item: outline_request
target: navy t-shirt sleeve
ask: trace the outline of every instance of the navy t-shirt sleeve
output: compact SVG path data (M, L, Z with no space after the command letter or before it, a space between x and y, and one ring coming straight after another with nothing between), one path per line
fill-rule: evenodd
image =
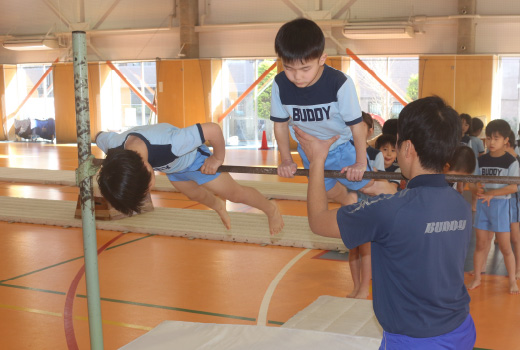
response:
M395 206L390 204L389 199L397 194L390 195L385 194L376 196L352 205L341 207L337 213L337 221L342 240L347 248L351 249L368 242L375 241L383 241L387 238L395 211Z

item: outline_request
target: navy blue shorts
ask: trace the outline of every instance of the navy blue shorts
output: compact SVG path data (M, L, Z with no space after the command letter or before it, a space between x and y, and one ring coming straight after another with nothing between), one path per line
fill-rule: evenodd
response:
M466 320L457 328L451 332L434 337L424 338L415 338L404 335L388 333L384 331L382 341L379 350L396 350L409 349L432 350L444 349L445 350L472 350L476 340L476 332L473 320L469 313Z

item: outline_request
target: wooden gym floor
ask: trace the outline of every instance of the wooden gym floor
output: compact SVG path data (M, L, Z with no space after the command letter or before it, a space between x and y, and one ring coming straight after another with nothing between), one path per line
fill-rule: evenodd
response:
M98 230L100 288L105 349L118 349L166 320L255 325L265 317L269 326L278 327L321 295L344 296L350 292L352 285L346 254L310 250L283 276L274 291L267 307L260 307L270 285L283 268L305 249L210 241ZM75 228L0 222L0 336L2 349L74 349L89 349L89 344L85 281L82 273L83 259L82 231ZM500 266L501 256L497 249L490 254L488 272L481 287L471 292L471 311L477 327L476 349L520 349L520 296L509 296L507 280L496 266ZM56 145L48 143L0 143L0 166L7 167L73 170L78 166L76 145ZM0 196L62 200L77 200L77 187L0 182ZM275 166L278 161L276 151L228 150L225 164L254 166L259 165ZM152 195L155 206L208 210L178 193L157 192ZM284 215L306 215L306 202L276 200ZM271 181L288 181L272 176L233 174L236 179ZM258 212L244 205L228 203L228 211ZM97 158L103 155L94 145L93 152ZM472 268L471 255L468 259L467 270ZM293 181L306 182L304 177Z

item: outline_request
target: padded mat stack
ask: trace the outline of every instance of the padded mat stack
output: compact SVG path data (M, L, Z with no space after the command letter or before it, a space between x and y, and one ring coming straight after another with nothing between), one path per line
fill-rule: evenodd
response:
M179 209L171 208L157 208L153 211L127 218L110 221L95 221L98 229L193 238L261 244L298 247L329 250L346 250L341 240L318 236L312 233L308 224L307 217L291 216L283 216L285 224L283 232L275 236L270 236L267 219L264 214L230 212L232 230L226 230L217 214L210 210ZM74 218L76 206L76 201L67 201L0 197L0 221L29 223L60 226L81 227L81 220Z

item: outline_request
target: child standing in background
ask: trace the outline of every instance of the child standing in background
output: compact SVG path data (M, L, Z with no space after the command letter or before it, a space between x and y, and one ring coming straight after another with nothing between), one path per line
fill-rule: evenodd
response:
M504 258L505 265L509 276L509 293L514 294L519 294L519 290L516 282L515 259L511 246L510 237L510 205L509 201L511 194L519 191L516 185L493 184L484 183L484 192L476 194L478 198L474 225L476 232L476 246L474 256L474 279L467 285L468 291L477 288L481 283L481 271L489 252L494 233L498 241L499 248ZM479 157L476 175L505 176L519 176L519 164L515 157L505 151L511 132L509 124L503 120L493 120L486 127L486 141L489 152ZM472 190L476 190L474 185Z
M471 139L469 134L471 125L471 121L472 119L470 115L468 114L462 113L460 115L462 126L462 131L461 144L467 146L472 147L471 144Z
M484 154L485 150L484 145L482 141L479 136L482 132L484 125L483 121L476 117L471 119L470 136L471 142L471 146L475 154L476 158Z

